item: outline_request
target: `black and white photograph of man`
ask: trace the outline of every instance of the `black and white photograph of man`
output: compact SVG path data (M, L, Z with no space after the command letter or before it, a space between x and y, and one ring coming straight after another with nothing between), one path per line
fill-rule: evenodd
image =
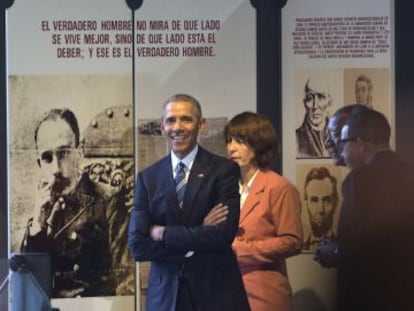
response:
M324 158L329 157L329 153L326 148L325 143L327 136L327 124L331 111L335 110L334 106L337 95L337 88L341 88L341 84L335 80L340 78L336 70L330 71L305 71L297 73L295 86L297 91L296 93L298 125L296 129L296 136L297 158Z
M335 238L337 229L337 220L339 215L341 199L340 196L340 186L342 179L342 169L329 164L319 165L320 164L304 164L298 165L298 188L300 189L303 203L302 217L304 228L304 245L303 250L306 252L313 252L321 240L327 238Z

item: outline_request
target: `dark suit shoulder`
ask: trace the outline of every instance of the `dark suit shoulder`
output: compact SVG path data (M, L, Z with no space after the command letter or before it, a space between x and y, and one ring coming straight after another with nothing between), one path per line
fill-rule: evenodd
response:
M411 164L400 159L395 152L389 150L380 152L373 157L369 163L361 166L350 171L350 172L345 180L360 179L373 176L380 175L384 176L389 172L393 176L397 176L399 172L405 172L404 176L405 175L412 175L414 168Z
M229 159L219 155L213 153L201 147L199 147L199 149L198 153L196 157L196 161L199 161L200 165L205 167L214 166L215 168L224 166L227 167L227 166L232 167L235 169L239 170L239 168L237 164L233 161Z
M168 155L147 167L139 172L138 175L144 175L142 176L152 175L160 170L160 168L166 168L164 167L169 166L169 163L171 163L170 159L171 159L169 155Z

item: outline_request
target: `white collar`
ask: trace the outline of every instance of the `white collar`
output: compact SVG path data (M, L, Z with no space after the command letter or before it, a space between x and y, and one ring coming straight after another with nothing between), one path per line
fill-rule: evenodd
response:
M169 153L171 154L171 160L172 166L173 172L179 162L183 162L189 171L191 169L199 148L197 144L189 154L182 159L178 158L173 152Z
M257 169L251 178L250 178L245 187L243 191L243 189L241 181L239 181L239 192L242 193L247 193L249 192L252 185L259 171L259 169Z

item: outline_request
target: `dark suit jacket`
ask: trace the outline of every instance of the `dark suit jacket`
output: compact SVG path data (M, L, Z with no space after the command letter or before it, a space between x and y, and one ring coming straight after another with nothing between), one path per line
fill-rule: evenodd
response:
M414 172L412 166L402 162L393 151L383 151L375 155L367 165L351 171L343 183L343 204L338 231L340 260L338 269L340 301L344 310L413 310L412 294L414 293Z
M183 210L179 209L172 172L170 155L138 174L136 183L134 205L131 215L128 238L131 251L136 261L151 261L151 265L146 302L146 311L154 311L175 310L179 276L186 277L190 288L192 298L198 309L211 311L218 310L249 310L248 304L236 258L232 250L231 245L238 228L239 212L239 194L238 190L239 172L238 166L230 160L214 155L199 147L189 178L183 203ZM226 204L229 208L228 220L223 224L215 226L202 226L203 219L214 206L220 202ZM150 226L155 224L166 226L163 241L154 242L149 235ZM185 258L186 251L196 251L192 257Z

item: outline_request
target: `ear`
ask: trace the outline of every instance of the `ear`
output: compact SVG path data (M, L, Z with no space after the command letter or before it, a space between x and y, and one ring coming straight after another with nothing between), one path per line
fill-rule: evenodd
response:
M328 118L331 114L331 110L333 103L333 101L331 97L328 102L327 108L326 108L328 116Z
M160 126L162 135L165 135L164 127L163 122L163 117L161 117L160 122Z
M80 157L81 158L85 157L84 156L85 144L85 142L83 138L80 138L79 140L79 144L77 148L76 146L76 150L78 154Z
M367 154L371 155L375 153L375 147L373 143L369 141L365 141L361 140L359 142L360 146L360 150Z
M199 123L199 131L200 133L204 132L206 125L207 122L205 118L202 118Z

